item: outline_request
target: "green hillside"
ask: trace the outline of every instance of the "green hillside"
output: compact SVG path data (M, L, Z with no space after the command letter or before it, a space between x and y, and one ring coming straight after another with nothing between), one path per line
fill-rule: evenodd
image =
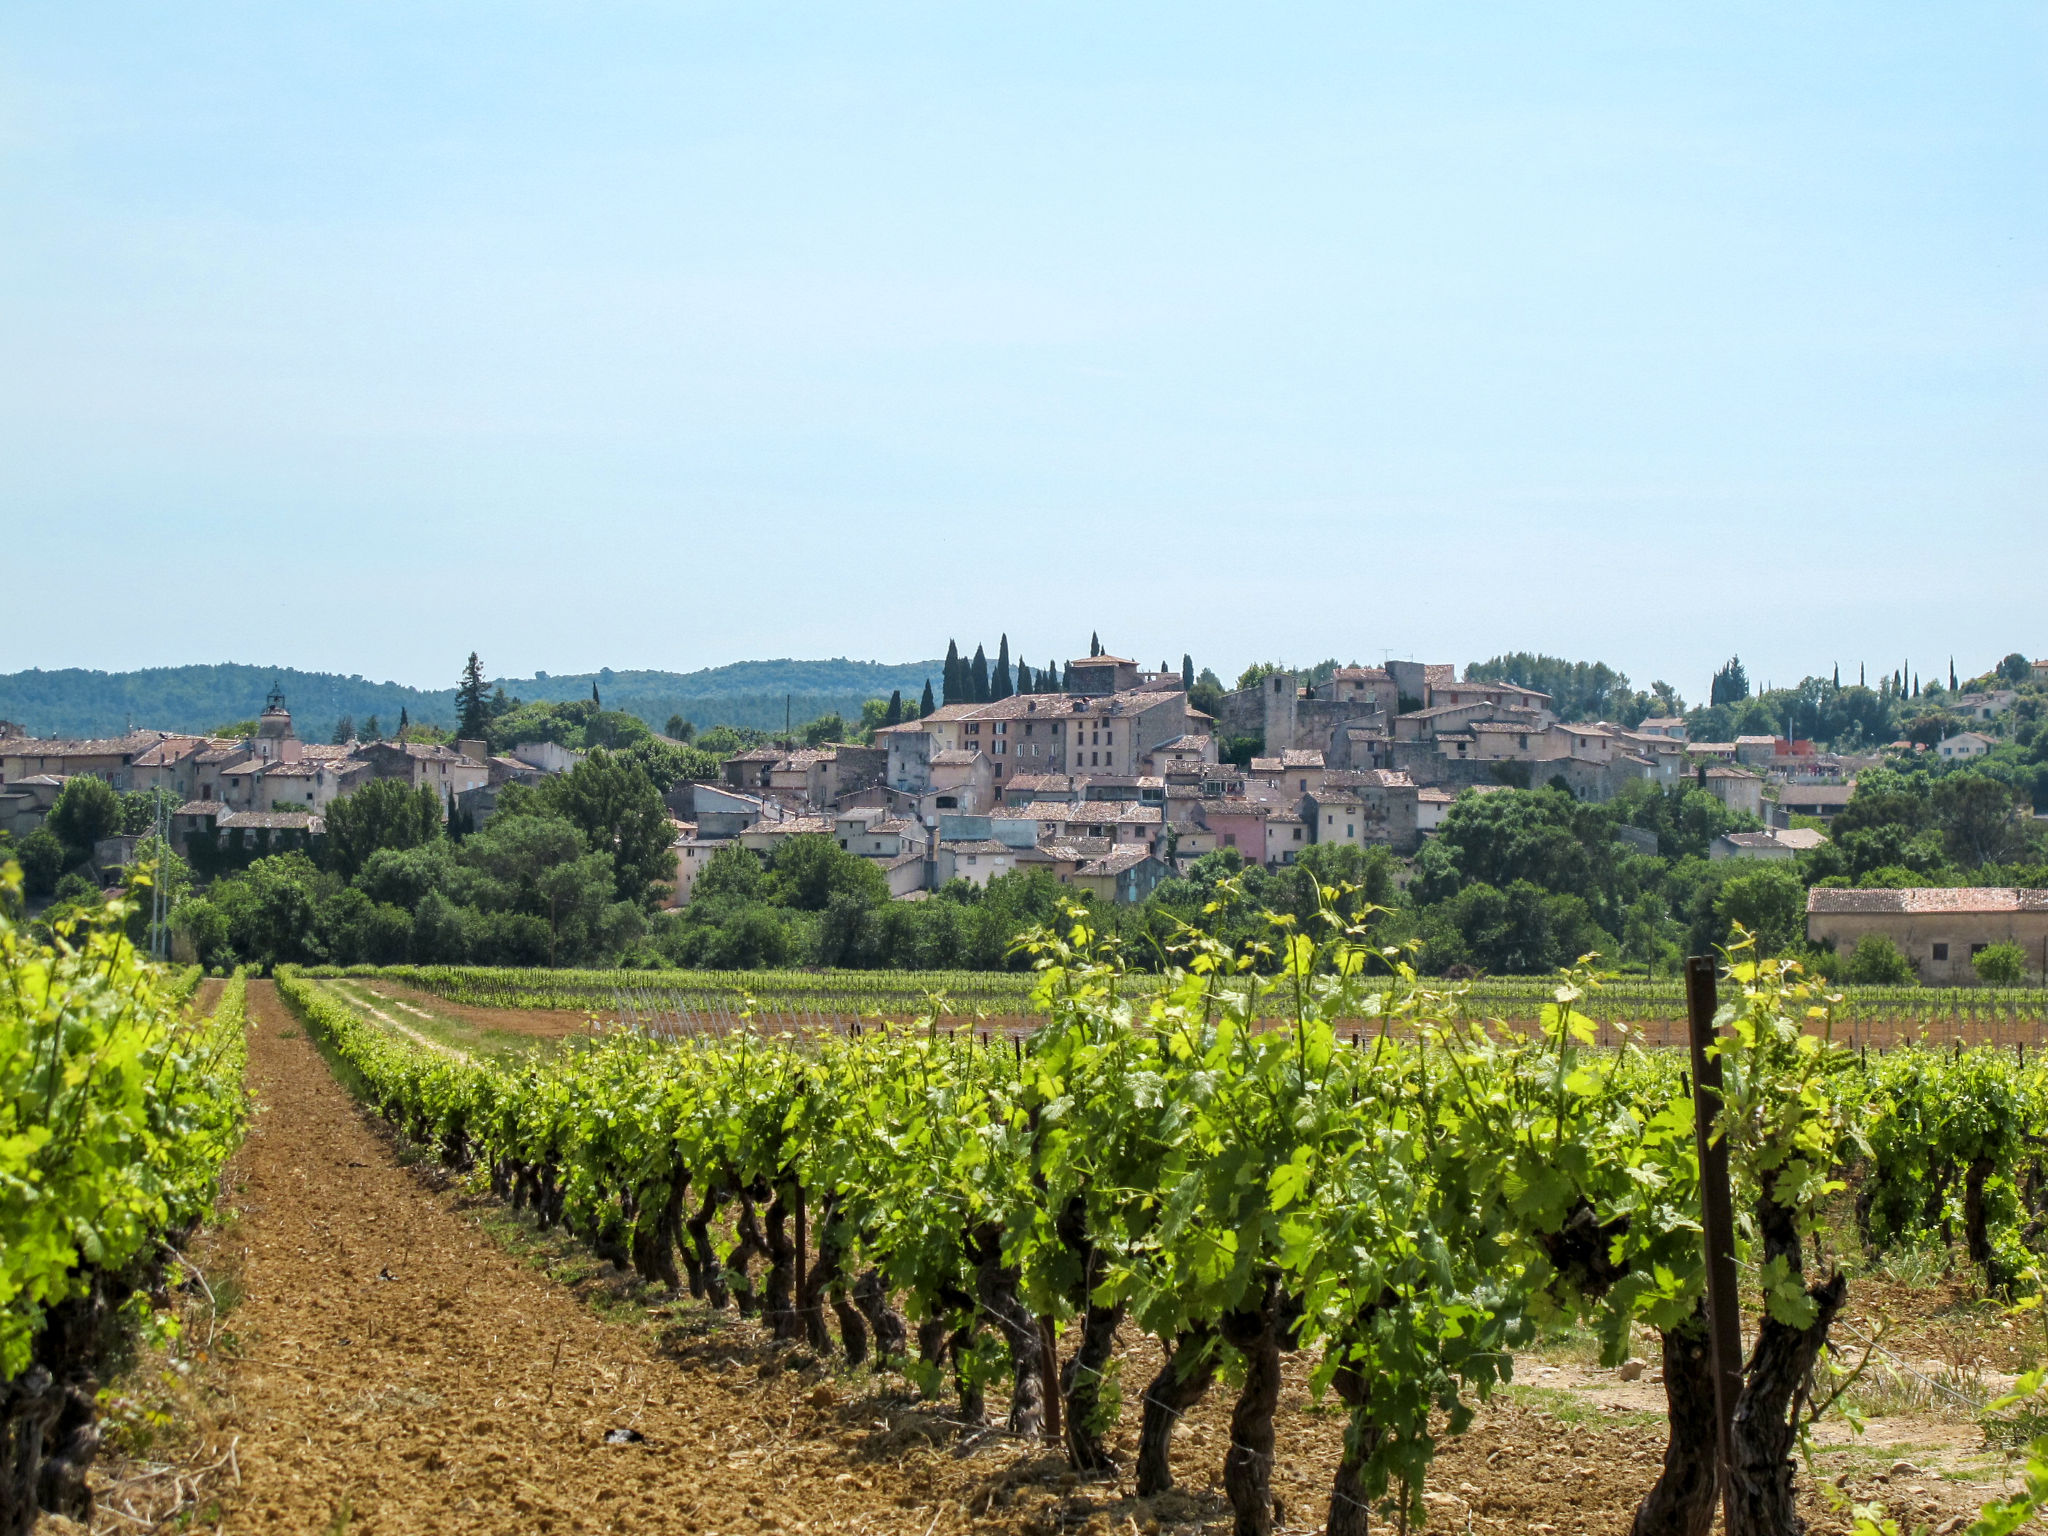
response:
M230 663L108 672L79 669L36 670L0 675L0 716L37 735L92 736L116 734L131 726L198 732L256 715L273 684L282 687L303 739L325 740L343 714L360 725L372 714L389 731L404 708L413 720L445 726L454 724L453 689L425 690L352 676ZM937 689L943 665L937 661L897 665L834 659L746 661L689 673L630 669L497 680L509 694L532 701L586 698L595 684L606 707L631 712L659 730L677 712L703 728L719 723L779 729L787 711L798 724L832 710L857 719L862 701L900 689L913 704L929 676Z

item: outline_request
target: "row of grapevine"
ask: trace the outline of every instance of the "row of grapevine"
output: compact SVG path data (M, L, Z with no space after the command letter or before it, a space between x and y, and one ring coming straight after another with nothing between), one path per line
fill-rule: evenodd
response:
M950 1013L1020 1020L1033 1012L1031 975L1003 972L776 971L748 972L569 970L443 966L356 967L312 969L312 975L385 978L465 1005L610 1013L622 992L658 998L669 1010L732 1010L748 1004L798 1014L824 1013L839 1018L921 1016L938 996ZM2048 988L1837 987L1836 1025L1851 1043L1892 1044L1921 1039L1989 1044L2034 1043L2048 1024ZM1661 1044L1683 1042L1685 995L1679 982L1609 977L1586 998L1582 1011L1603 1027L1603 1041L1621 1039L1609 1026L1647 1027ZM1557 984L1554 977L1502 977L1473 980L1463 988L1471 1009L1524 1026L1535 1022ZM1130 996L1149 995L1165 984L1155 973L1132 973L1126 986ZM1383 982L1361 988L1362 995L1387 988Z
M243 977L228 981L210 1018L196 1017L188 1007L199 975L152 965L122 934L130 904L118 901L85 918L59 923L54 942L40 942L7 914L21 910L18 869L0 867L0 1536L22 1536L45 1509L84 1519L91 1511L85 1474L98 1448L95 1395L117 1312L132 1294L152 1284L166 1251L212 1210L220 1167L239 1140L244 1118Z
M1368 983L1376 953L1333 922L1320 941L1282 932L1283 970L1270 976L1196 935L1184 970L1140 981L1099 960L1084 929L1042 938L1034 1034L992 1047L934 1014L922 1025L784 1040L748 1030L676 1044L622 1031L546 1060L509 1065L450 1060L392 1035L309 975L281 972L281 993L350 1066L382 1112L455 1164L482 1164L499 1190L645 1276L757 1314L778 1333L857 1361L879 1355L978 1419L989 1383L1007 1379L1011 1430L1058 1437L1077 1472L1102 1473L1122 1397L1116 1339L1133 1326L1158 1337L1168 1363L1139 1397L1138 1491L1168 1488L1173 1423L1222 1376L1240 1383L1222 1475L1242 1534L1269 1532L1280 1356L1313 1351L1316 1385L1350 1410L1327 1530L1356 1536L1377 1504L1418 1519L1439 1411L1455 1434L1544 1318L1584 1317L1617 1362L1644 1324L1663 1333L1674 1399L1707 1400L1691 1100L1671 1052L1597 1049L1582 985L1553 983L1540 1027L1524 1036L1482 1027L1467 991L1433 988L1405 969ZM1839 1161L1859 1149L1858 1056L1805 1033L1814 998L1785 967L1739 958L1728 1024L1727 1132L1765 1288L1764 1330L1746 1387L1749 1465L1782 1468L1794 1433L1794 1407L1845 1293L1838 1272L1809 1284L1802 1267ZM1712 1496L1713 1435L1682 1419L1640 1531L1692 1530ZM1764 1529L1789 1529L1791 1489L1773 1474L1749 1491Z

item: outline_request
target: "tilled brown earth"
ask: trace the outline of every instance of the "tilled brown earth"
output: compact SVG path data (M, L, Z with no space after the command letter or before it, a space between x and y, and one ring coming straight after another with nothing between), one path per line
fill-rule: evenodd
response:
M418 1175L399 1164L265 982L251 985L250 1082L261 1107L242 1161L243 1300L234 1317L243 1352L232 1378L241 1491L227 1501L226 1530L361 1533L829 1528L867 1510L872 1531L928 1522L938 1510L895 1465L871 1466L856 1484L836 1481L848 1458L793 1381L769 1384L680 1369L629 1329L606 1324L568 1292L506 1254Z
M227 1372L217 1446L234 1445L239 1484L225 1483L223 1530L356 1533L537 1531L858 1532L1189 1533L1230 1529L1219 1481L1232 1394L1220 1385L1181 1422L1174 1462L1183 1488L1158 1500L1135 1500L1128 1481L1077 1484L1052 1450L951 1423L946 1404L919 1405L898 1377L843 1373L690 1302L664 1302L609 1272L571 1288L548 1273L592 1275L594 1261L572 1258L559 1234L534 1235L491 1204L465 1201L428 1170L409 1167L331 1073L266 982L250 986L251 1083L261 1107L239 1163L237 1358ZM1494 1400L1467 1435L1444 1442L1429 1493L1432 1528L1620 1536L1662 1453L1662 1426L1649 1416L1661 1392L1647 1379L1611 1396L1590 1378L1571 1390ZM1289 1359L1274 1480L1287 1532L1319 1530L1344 1421L1309 1404L1307 1358ZM1887 1459L1873 1454L1856 1476L1857 1496L1896 1494L1895 1509L1928 1526L1973 1507L1988 1489L1915 1475L1911 1492L1874 1483ZM1124 1410L1117 1443L1128 1466L1142 1385L1157 1367L1156 1345L1133 1336L1121 1357ZM1815 1530L1842 1530L1847 1522L1815 1495L1802 1501Z

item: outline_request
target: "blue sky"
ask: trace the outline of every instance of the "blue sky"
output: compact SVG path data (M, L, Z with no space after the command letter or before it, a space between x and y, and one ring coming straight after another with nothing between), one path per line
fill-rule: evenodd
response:
M2048 21L2037 6L1153 6L79 5L10 8L0 23L0 538L7 600L0 669L243 659L445 684L473 646L495 673L700 665L778 654L911 659L1003 631L1034 661L1103 641L1149 661L1187 651L1226 674L1257 657L1473 659L1514 647L1602 659L1698 698L1714 663L1738 650L1759 682L1844 663L1986 666L2012 648L2048 655L2048 185Z

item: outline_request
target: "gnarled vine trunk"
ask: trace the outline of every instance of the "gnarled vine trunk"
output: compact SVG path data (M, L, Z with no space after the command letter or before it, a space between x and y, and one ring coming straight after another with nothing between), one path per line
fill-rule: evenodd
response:
M764 1288L763 1319L776 1339L794 1340L802 1336L803 1329L794 1304L796 1249L787 1232L791 1206L786 1186L777 1185L765 1215L766 1245L770 1265Z
M1808 1287L1805 1293L1816 1309L1811 1324L1801 1329L1764 1315L1733 1416L1728 1536L1799 1536L1805 1527L1797 1515L1794 1494L1796 1417L1804 1388L1833 1321L1846 1298L1847 1279L1838 1271L1823 1282ZM1764 1262L1783 1256L1794 1275L1803 1275L1802 1255L1793 1212L1765 1196L1757 1203Z
M766 1256L768 1252L750 1190L743 1188L738 1191L740 1210L734 1224L737 1240L725 1259L725 1269L740 1315L748 1317L759 1315L760 1303L754 1291L750 1265L753 1259Z
M1372 1423L1365 1409L1370 1395L1368 1385L1355 1366L1348 1363L1338 1366L1330 1384L1338 1397L1352 1409L1346 1428L1344 1448L1334 1476L1324 1536L1369 1536L1371 1506L1363 1473L1381 1438L1380 1427Z
M1117 1470L1105 1443L1104 1430L1112 1425L1101 1422L1105 1372L1111 1361L1125 1307L1121 1302L1108 1306L1088 1304L1082 1318L1081 1338L1073 1356L1061 1367L1061 1387L1065 1411L1063 1425L1069 1465L1077 1472L1096 1475Z
M685 1222L688 1238L686 1253L695 1260L688 1259L693 1294L707 1299L714 1308L723 1309L731 1300L724 1269L715 1252L710 1235L710 1226L724 1200L724 1192L714 1184L706 1188L704 1199L696 1214Z
M842 1298L843 1253L848 1228L834 1198L828 1195L820 1208L816 1260L805 1275L796 1306L808 1345L821 1354L830 1354L833 1344L825 1322L825 1301L829 1293ZM857 1312L851 1313L858 1338L846 1336L846 1315L853 1309L835 1303L849 1362L857 1364L866 1357L866 1332Z
M1180 1417L1203 1397L1214 1379L1217 1363L1214 1347L1215 1331L1201 1323L1178 1335L1168 1346L1164 1363L1144 1392L1136 1473L1137 1492L1141 1498L1162 1494L1174 1486L1170 1463L1171 1434Z
M1685 1320L1661 1334L1667 1410L1667 1444L1660 1476L1639 1505L1631 1526L1631 1536L1708 1536L1715 1519L1718 1489L1716 1466L1718 1431L1709 1334L1702 1300Z
M1253 1306L1224 1315L1221 1335L1243 1358L1246 1376L1230 1420L1230 1441L1224 1464L1224 1486L1235 1515L1234 1536L1271 1536L1275 1519L1270 1485L1275 1441L1273 1421L1280 1390L1281 1323L1277 1292L1277 1277L1269 1274L1264 1291Z
M1013 1370L1012 1401L1008 1428L1019 1436L1036 1437L1045 1433L1047 1375L1043 1339L1037 1321L1020 1300L1018 1270L1002 1262L1000 1227L986 1223L973 1231L970 1251L976 1267L977 1298L984 1313L1000 1328L1010 1348Z
M890 1304L887 1289L878 1270L870 1268L858 1277L852 1289L852 1301L872 1331L876 1353L881 1363L903 1358L907 1347L907 1331L904 1319Z

